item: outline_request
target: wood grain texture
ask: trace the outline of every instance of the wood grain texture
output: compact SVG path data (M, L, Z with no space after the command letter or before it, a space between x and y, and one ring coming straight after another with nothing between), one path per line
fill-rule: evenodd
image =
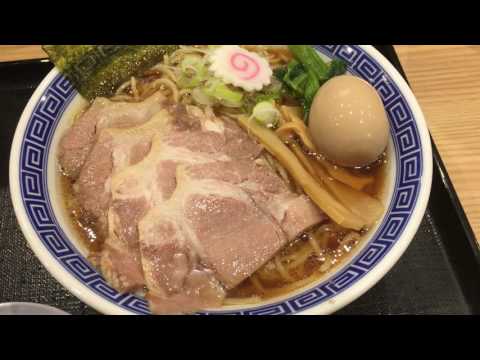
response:
M395 47L413 89L425 114L431 132L436 143L477 238L480 239L480 142L478 138L480 134L480 46L451 45L445 46L417 45L413 46L399 45ZM28 46L14 45L4 46L0 45L0 61L7 61L38 58L42 58L46 55L39 46Z
M39 45L0 45L0 61L15 61L19 60L32 59L43 58L47 57L45 53Z
M453 45L445 46L426 45L416 46L402 46L395 47L413 90L423 110L430 130L463 206L478 240L480 239L480 106L480 46Z

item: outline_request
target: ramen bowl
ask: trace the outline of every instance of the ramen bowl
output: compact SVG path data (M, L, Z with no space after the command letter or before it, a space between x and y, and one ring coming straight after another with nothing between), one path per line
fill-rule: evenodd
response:
M432 174L432 160L430 138L422 112L411 90L398 72L376 49L370 46L342 45L319 45L315 47L325 59L339 58L347 62L349 73L364 79L376 88L385 106L391 129L389 144L388 174L383 196L385 211L381 219L359 246L335 269L317 281L286 295L260 303L241 306L228 306L218 309L205 310L200 314L238 314L242 315L291 314L330 314L349 304L374 286L395 264L411 242L423 217L429 198ZM140 295L119 293L110 286L86 258L86 252L65 210L59 184L56 155L60 137L71 124L74 117L86 103L63 75L54 68L40 84L29 101L20 119L12 146L10 160L10 189L16 216L26 239L36 255L49 272L66 288L82 301L104 314L150 314L148 304Z

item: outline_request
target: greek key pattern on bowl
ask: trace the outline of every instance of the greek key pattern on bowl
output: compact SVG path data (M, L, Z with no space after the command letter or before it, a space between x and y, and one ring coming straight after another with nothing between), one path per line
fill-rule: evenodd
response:
M338 58L347 62L349 72L366 80L377 89L384 103L390 121L397 167L394 193L384 221L365 248L338 273L315 287L285 301L236 311L212 311L199 314L275 315L280 314L290 314L305 310L324 302L344 291L355 283L376 266L398 240L410 218L419 194L423 168L420 136L409 105L396 85L377 62L360 47L352 45L320 45L315 48L329 58ZM77 93L63 76L58 75L50 84L37 104L28 122L21 147L19 180L24 207L31 223L37 235L53 257L80 282L92 291L116 305L137 314L150 314L146 300L132 294L120 294L107 284L103 278L75 248L64 234L55 217L50 201L47 185L47 160L52 136L65 109Z

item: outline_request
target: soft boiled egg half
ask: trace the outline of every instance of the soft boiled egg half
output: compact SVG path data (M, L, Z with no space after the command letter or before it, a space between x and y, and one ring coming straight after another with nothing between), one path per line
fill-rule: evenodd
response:
M389 124L382 100L375 89L366 81L357 77L349 75L342 75L331 79L320 88L314 99L309 116L309 126L313 140L320 153L333 163L346 167L361 167L369 165L379 159L387 147L389 135Z

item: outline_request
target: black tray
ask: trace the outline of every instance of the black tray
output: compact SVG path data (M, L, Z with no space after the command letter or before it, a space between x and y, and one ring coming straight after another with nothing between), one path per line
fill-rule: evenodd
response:
M432 194L427 212L414 241L395 267L373 288L355 302L341 310L338 314L480 314L480 252L473 234L437 150L434 144L434 168ZM0 224L0 302L17 301L38 302L58 307L72 314L96 314L95 310L80 302L49 275L28 247L18 226L11 203L8 184L8 166L10 146L17 123L23 109L35 88L52 67L47 60L0 63L0 114L2 126L0 146L0 163L3 175L0 180L0 198L2 202ZM376 46L397 68L404 75L393 47L389 46Z

